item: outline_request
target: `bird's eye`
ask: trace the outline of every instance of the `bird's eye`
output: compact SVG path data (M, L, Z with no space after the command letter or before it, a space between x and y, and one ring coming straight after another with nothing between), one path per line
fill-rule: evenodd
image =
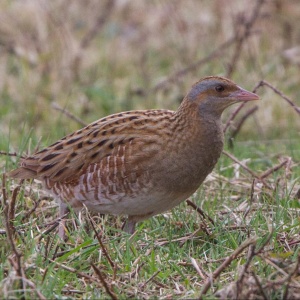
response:
M216 91L219 92L223 92L225 89L223 85L217 85L215 88Z

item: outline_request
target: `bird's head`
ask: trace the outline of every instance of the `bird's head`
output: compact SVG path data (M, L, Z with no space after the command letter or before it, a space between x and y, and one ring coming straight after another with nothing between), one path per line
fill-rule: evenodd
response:
M194 105L196 104L199 110L198 110L200 114L220 116L224 110L229 106L235 103L240 102L250 101L260 99L257 95L244 89L240 87L230 80L222 77L210 76L202 79L193 85L191 89L186 96L186 100Z

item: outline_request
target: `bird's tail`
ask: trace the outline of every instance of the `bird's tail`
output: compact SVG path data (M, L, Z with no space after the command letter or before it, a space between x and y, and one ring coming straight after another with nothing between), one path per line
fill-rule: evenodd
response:
M18 179L26 179L35 178L37 174L34 170L23 167L20 167L7 173L7 176Z

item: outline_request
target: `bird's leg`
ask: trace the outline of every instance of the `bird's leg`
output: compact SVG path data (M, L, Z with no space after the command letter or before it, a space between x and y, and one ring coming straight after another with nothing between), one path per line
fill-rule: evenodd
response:
M66 221L64 217L65 215L69 213L69 209L67 205L61 201L59 205L59 219L60 217L59 228L58 233L60 238L64 241L66 240L66 236L65 231L66 226L65 225Z
M128 218L124 224L123 223L122 230L123 230L128 233L131 234L133 234L135 231L136 220L135 222L131 217L128 217Z

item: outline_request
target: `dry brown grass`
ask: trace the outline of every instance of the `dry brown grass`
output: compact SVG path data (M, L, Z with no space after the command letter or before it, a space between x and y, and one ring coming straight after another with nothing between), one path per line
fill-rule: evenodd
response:
M54 101L89 121L115 111L134 108L157 107L175 108L189 86L200 77L212 74L229 75L241 85L251 88L261 79L267 80L295 99L299 95L295 89L299 79L299 66L283 59L283 51L298 44L300 31L296 25L300 14L300 10L297 1L252 1L240 0L194 1L115 1L40 1L28 0L26 1L5 1L1 2L0 25L0 42L2 50L0 74L0 87L6 98L10 100L13 109L1 118L1 126L6 133L10 124L21 128L25 121L26 127L37 126L37 135L52 135L44 129L59 121L68 131L78 126L54 114L49 103ZM264 100L264 108L256 112L260 127L267 133L273 128L274 120L286 128L297 119L269 90L261 90L260 94ZM208 56L223 43L232 39L231 43L202 64L197 62ZM254 10L257 3L262 3L256 15ZM17 129L11 132L15 141ZM169 78L174 80L159 84L164 80ZM179 73L188 67L187 72Z

